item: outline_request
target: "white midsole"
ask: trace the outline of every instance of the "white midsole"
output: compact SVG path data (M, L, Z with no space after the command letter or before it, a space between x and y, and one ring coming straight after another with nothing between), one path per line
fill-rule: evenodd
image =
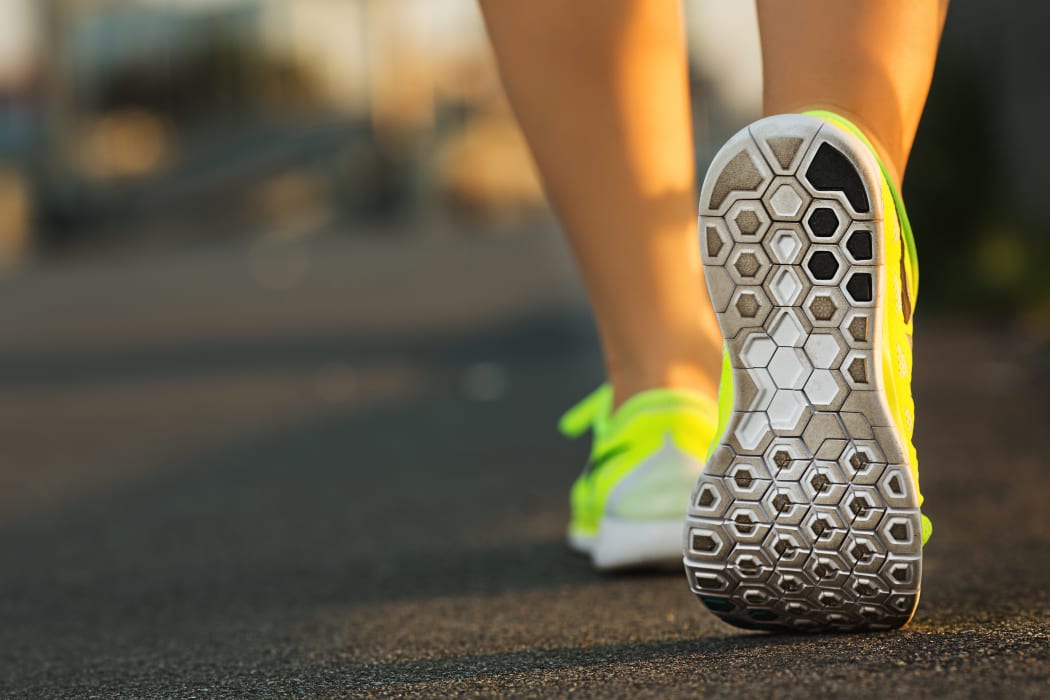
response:
M570 530L567 535L567 541L569 548L580 554L586 555L590 555L593 549L593 544L596 538L594 535L584 535Z
M653 567L678 569L682 567L682 538L684 518L653 520L636 520L604 516L600 522L597 534L590 544L590 552L594 566L601 570L640 567Z

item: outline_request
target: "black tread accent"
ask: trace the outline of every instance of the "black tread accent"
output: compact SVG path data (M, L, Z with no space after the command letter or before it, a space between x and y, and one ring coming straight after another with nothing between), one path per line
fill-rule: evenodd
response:
M839 263L831 251L818 250L809 258L808 267L815 279L824 281L833 279L837 273L839 268Z
M825 142L820 145L806 172L806 178L815 189L823 191L841 191L855 210L860 213L868 213L871 207L860 174L852 163L842 152Z
M872 276L867 273L855 273L850 278L845 288L854 301L863 302L870 302L873 297L873 289Z
M821 207L813 210L808 220L809 227L814 236L823 238L827 238L833 236L839 224L838 217L832 209L825 207Z
M873 259L873 248L872 235L870 231L863 230L859 230L852 233L847 242L847 248L855 260L864 261Z

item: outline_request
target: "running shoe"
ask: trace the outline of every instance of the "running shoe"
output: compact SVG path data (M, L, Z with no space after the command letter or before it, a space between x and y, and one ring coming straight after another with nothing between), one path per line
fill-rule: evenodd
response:
M700 242L708 287L726 343L717 435L693 492L684 533L684 560L691 588L708 608L730 624L745 628L801 630L895 629L909 622L919 599L923 545L933 528L921 514L916 453L911 441L915 410L910 390L912 317L918 281L914 243L903 203L870 143L854 125L829 111L765 118L736 133L716 155L703 184L700 199Z
M717 407L713 399L688 391L657 389L634 395L613 413L611 388L605 384L567 412L558 423L562 434L575 438L591 430L593 443L589 461L571 489L571 520L568 530L569 547L589 556L598 570L632 568L681 567L682 527L692 489L702 469L704 455L713 436L717 420Z

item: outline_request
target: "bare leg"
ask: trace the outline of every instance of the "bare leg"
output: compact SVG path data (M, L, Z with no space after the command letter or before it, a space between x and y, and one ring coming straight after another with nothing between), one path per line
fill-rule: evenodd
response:
M834 111L856 123L872 141L899 187L931 82L937 50L948 4L946 0L791 0L757 0L764 70L764 112L768 115L818 108Z
M481 4L509 96L527 136L552 201L562 219L593 304L617 405L640 391L658 387L688 388L715 396L719 376L721 338L702 277L697 240L694 169L683 27L678 0L481 0Z

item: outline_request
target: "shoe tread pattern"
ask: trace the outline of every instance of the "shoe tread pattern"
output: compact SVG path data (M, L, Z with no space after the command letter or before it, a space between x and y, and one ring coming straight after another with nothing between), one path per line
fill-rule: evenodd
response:
M881 183L876 162L856 138L815 118L792 115L763 119L735 135L715 158L701 194L700 243L708 285L733 366L735 411L694 490L685 529L685 563L691 587L706 606L730 624L746 628L801 631L884 629L905 625L917 605L921 575L921 520L915 487L899 435L882 393L880 358L883 275L896 269L884 259Z

